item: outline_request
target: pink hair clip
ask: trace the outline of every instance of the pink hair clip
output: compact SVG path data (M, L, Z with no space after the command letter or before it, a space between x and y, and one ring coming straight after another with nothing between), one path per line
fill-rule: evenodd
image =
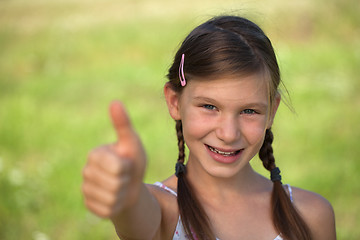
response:
M186 80L184 74L184 59L185 55L183 53L182 56L179 68L179 77L181 85L183 88L186 84Z

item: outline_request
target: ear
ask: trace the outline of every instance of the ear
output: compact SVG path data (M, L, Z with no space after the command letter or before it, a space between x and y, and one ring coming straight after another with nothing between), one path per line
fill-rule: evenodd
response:
M164 87L164 93L166 100L169 112L171 116L174 120L181 120L180 110L179 106L180 96L177 92L174 91L170 84L171 83L166 83Z
M274 119L278 108L281 100L281 95L278 93L277 93L274 99L273 105L271 111L267 125L267 129L271 128Z

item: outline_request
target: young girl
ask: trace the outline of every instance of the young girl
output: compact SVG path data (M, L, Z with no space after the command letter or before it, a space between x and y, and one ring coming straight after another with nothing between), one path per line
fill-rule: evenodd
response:
M270 41L259 27L247 19L233 16L221 16L210 20L197 27L187 36L177 53L168 74L169 82L165 84L164 92L170 115L175 120L179 152L175 174L161 183L146 185L142 182L146 163L146 157L140 141L133 129L122 104L115 100L110 106L110 113L118 139L116 143L98 147L89 154L88 162L84 170L83 190L86 206L98 216L111 219L120 239L216 239L227 240L250 239L272 240L287 239L335 239L334 213L330 204L318 194L281 184L280 170L276 167L272 146L273 137L271 126L281 98L278 89L280 77L277 61ZM266 169L270 171L270 179L265 178L254 171L248 162L258 153ZM185 144L189 150L189 158L185 162Z

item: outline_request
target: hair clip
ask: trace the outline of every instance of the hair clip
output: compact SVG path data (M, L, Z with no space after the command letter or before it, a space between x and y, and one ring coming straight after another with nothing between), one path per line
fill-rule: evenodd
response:
M179 77L181 85L183 88L186 84L186 80L184 74L184 59L185 55L183 54L182 54L181 60L179 68Z

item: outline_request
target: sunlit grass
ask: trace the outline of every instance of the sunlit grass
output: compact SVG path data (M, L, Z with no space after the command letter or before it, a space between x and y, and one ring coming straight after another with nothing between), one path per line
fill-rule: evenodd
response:
M109 221L99 219L88 212L83 205L80 189L82 168L85 164L87 152L93 147L116 139L107 114L108 103L114 99L121 99L127 107L134 124L144 142L149 160L145 181L151 183L165 178L173 172L176 159L176 142L174 124L168 115L162 93L166 73L176 48L186 33L203 20L214 14L227 12L246 15L258 20L272 38L278 54L284 81L289 91L296 114L290 112L284 104L280 108L274 125L275 139L274 147L277 163L282 169L285 182L320 193L334 205L339 239L360 239L360 210L358 206L360 186L358 157L360 153L358 145L360 132L359 64L360 60L359 42L360 36L355 27L358 22L355 0L353 5L334 0L326 3L327 9L317 7L322 2L304 1L284 4L279 1L265 9L254 3L236 3L232 1L108 1L36 1L0 1L0 239L116 239L114 230ZM268 174L258 163L254 158L254 165L261 173Z

